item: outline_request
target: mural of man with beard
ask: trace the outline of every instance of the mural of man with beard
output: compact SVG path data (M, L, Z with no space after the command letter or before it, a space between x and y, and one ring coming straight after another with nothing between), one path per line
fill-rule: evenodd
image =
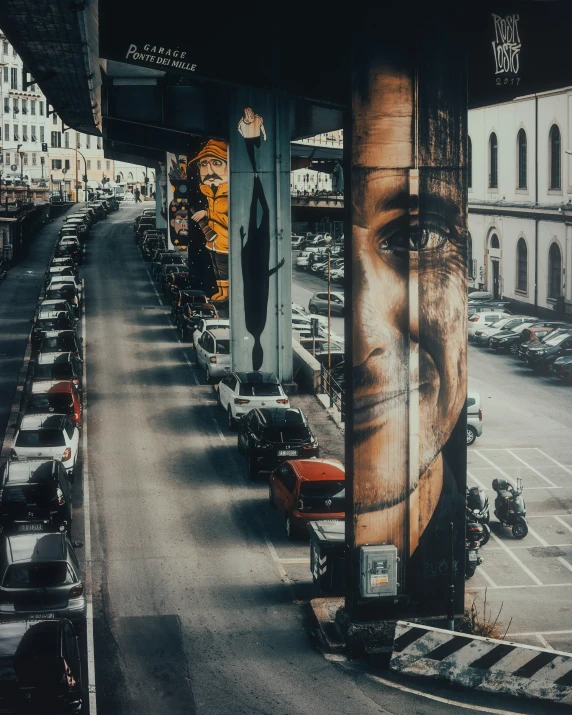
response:
M354 481L353 531L355 544L394 543L400 557L400 592L425 601L424 610L442 612L450 568L459 576L464 550L464 498L465 484L464 405L466 397L466 201L463 191L463 102L439 95L439 106L428 89L431 68L415 71L404 61L402 70L393 58L385 63L382 57L356 84L354 91L354 134L352 176L352 304L353 379L352 450ZM452 521L456 530L455 562L450 563L451 543L448 528ZM450 71L452 86L463 86L453 67ZM435 137L451 137L448 141L434 142ZM433 70L444 71L437 63Z
M176 246L183 245L183 246L187 245L189 232L188 217L188 209L186 204L182 202L178 203L173 200L170 207L170 222L172 242Z

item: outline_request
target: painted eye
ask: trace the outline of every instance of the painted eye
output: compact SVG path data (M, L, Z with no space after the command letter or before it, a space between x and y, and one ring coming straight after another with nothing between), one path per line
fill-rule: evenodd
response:
M434 228L423 229L420 234L420 238L417 250L433 250L441 248L449 239L448 234Z

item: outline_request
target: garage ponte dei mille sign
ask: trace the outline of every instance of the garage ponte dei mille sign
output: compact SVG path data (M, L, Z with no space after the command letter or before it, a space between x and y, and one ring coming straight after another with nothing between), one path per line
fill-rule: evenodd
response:
M159 67L162 69L168 69L194 73L197 69L197 63L187 60L187 52L176 48L166 47L156 44L147 43L141 46L134 43L130 43L125 56L126 61L134 61Z

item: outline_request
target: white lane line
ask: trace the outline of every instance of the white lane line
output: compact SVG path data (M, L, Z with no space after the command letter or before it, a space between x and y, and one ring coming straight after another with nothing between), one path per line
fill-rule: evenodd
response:
M469 592L489 589L490 590L505 590L524 589L553 588L557 588L561 587L568 588L572 587L572 583L567 582L565 583L540 584L516 585L498 586L495 588L487 586L477 587L466 587Z
M554 519L563 526L567 529L572 532L572 526L566 522L558 516L553 516ZM568 546L568 544L565 544L561 546Z
M534 467L529 464L521 458L511 450L507 449L508 453L523 464L532 471L554 488L560 488L556 484L549 479Z
M91 552L90 494L88 459L87 436L88 429L87 424L87 349L85 303L85 286L82 278L82 291L84 298L82 302L83 378L82 442L83 462L82 484L83 488L84 540L86 590L87 609L86 620L88 679L89 711L91 715L97 715L94 638L93 617L92 559Z
M536 634L536 637L540 642L543 647L550 650L554 650L554 649L548 642L544 637L544 636L540 634Z
M511 637L514 636L523 637L527 636L550 635L561 635L572 634L572 630L554 630L550 631L541 631L529 632L511 633Z
M281 558L278 560L282 563L295 564L310 564L310 558L302 557L300 558Z
M435 695L421 691L381 677L376 675L367 674L367 678L391 688L399 690L406 693L458 708L479 712L488 713L492 715L524 715L517 710L511 711L469 704Z
M546 541L529 525L529 533L535 537L543 547L550 547L551 545ZM572 565L562 557L560 556L555 558L567 569L572 572Z
M526 550L531 548L530 545L522 545L514 544L516 545L511 545L511 549L516 550ZM550 545L553 547L566 548L572 547L572 543L558 543ZM500 551L501 549L497 547L491 546L487 546L487 551Z
M572 474L572 469L571 469L567 467L538 448L535 448L535 450L554 463L569 474Z
M158 300L161 305L165 305L162 298L159 294L153 281L148 269L146 268L145 268L153 289L156 295Z
M476 482L477 485L486 491L487 487L469 470L467 470L467 475Z
M482 567L483 566L479 566L478 569L478 573L483 576L488 583L492 588L498 588L498 586Z
M212 420L218 433L219 437L223 443L226 443L226 438L222 432L215 417L213 415Z
M527 513L527 520L531 519L550 518L563 517L568 516L572 516L572 512L566 512L559 514L555 515L551 514L534 514L528 515Z
M532 571L518 558L514 552L510 549L491 531L491 537L520 567L535 583L536 585L540 586L544 585Z

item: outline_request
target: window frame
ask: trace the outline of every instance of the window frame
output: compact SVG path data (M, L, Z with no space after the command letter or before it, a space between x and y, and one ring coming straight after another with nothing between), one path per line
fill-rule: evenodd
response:
M528 147L526 131L521 127L517 134L517 190L522 191L526 191L528 188Z
M489 136L489 176L488 189L498 189L498 138L496 132L492 131ZM494 158L493 155L493 146L494 148ZM494 146L493 143L493 136L494 138Z
M528 292L528 246L524 237L520 236L517 241L516 250L516 281L515 292L526 295ZM524 264L522 261L522 251L524 254ZM524 288L521 280L524 276Z
M548 156L549 160L549 192L562 193L562 134L558 125L554 122L549 129L549 152ZM554 148L557 147L557 155ZM557 171L554 169L557 163ZM557 157L557 162L554 161ZM557 133L557 139L555 137Z

